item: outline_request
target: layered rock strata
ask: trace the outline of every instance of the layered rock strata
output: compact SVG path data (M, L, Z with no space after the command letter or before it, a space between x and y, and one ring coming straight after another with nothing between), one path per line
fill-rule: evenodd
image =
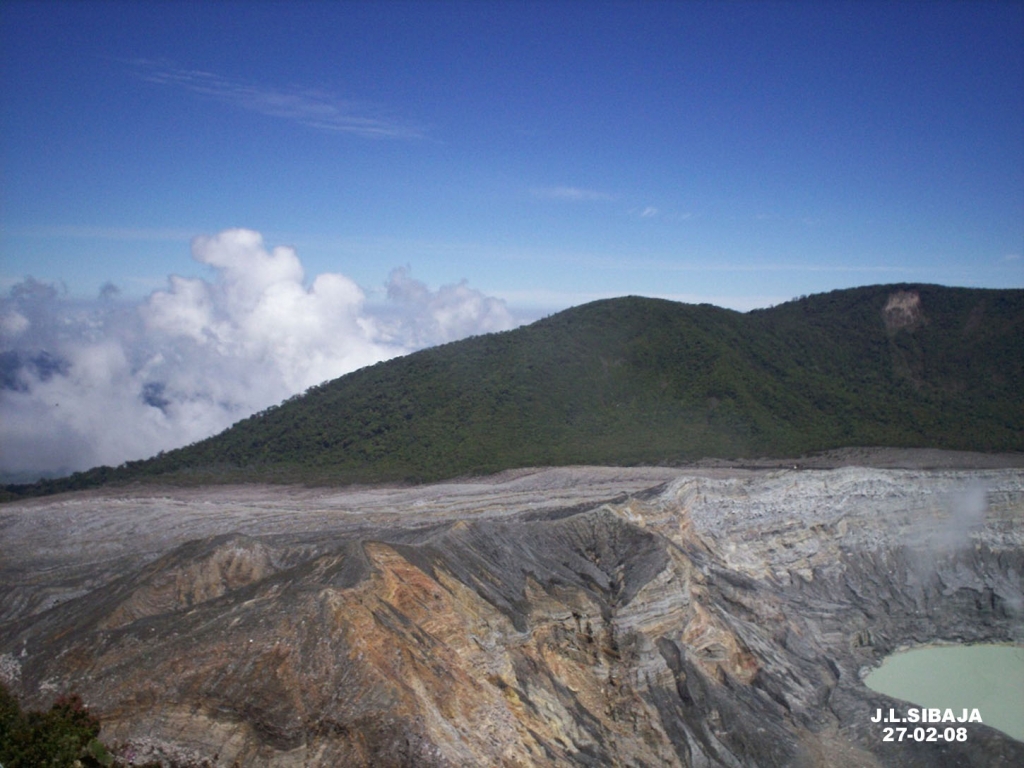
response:
M862 674L899 646L936 642L1024 642L1024 470L882 470L850 467L832 470L620 470L585 468L513 473L474 483L346 492L250 488L74 495L1 507L0 677L30 706L43 707L59 693L76 690L103 720L103 738L126 757L175 765L308 766L320 765L431 766L984 766L1024 764L1024 745L983 725L971 724L968 741L949 744L884 743L874 710L906 707L863 686Z

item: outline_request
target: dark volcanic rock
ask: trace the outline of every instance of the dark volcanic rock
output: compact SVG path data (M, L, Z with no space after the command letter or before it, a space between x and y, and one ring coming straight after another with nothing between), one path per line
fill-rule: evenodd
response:
M1024 764L1024 745L983 725L971 724L967 742L947 744L883 743L880 726L869 721L876 708L905 707L864 687L861 674L898 646L931 642L1024 641L1023 471L919 471L846 468L829 471L562 470L508 475L480 483L347 493L256 489L170 492L168 496L70 496L2 508L0 676L31 707L45 706L59 693L76 690L103 720L103 738L126 754L182 765L407 765L984 766Z

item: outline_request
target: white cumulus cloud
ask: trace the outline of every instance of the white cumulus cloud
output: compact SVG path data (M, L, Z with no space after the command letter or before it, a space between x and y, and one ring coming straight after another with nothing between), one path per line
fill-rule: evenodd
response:
M343 273L323 273L307 282L298 253L284 245L268 249L258 231L234 229L192 240L192 257L215 270L212 280L169 276L167 286L136 305L122 302L111 285L96 302L73 302L55 288L30 278L14 287L0 305L0 473L64 472L144 457L215 434L234 422L323 381L410 351L475 334L508 329L516 324L504 303L461 282L432 290L411 276L408 266L392 270L386 285L388 300L384 307L370 306L363 290Z
M387 296L394 306L402 309L396 324L392 328L392 333L418 347L430 346L476 334L507 330L516 324L504 301L486 295L475 289L470 288L465 280L456 284L446 285L434 292L430 291L425 284L412 278L408 266L392 270L387 283Z

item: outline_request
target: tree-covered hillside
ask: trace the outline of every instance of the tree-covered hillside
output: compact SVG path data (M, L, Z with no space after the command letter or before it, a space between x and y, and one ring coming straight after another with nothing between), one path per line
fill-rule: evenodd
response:
M834 291L747 313L636 297L595 301L512 331L471 338L372 366L323 384L194 445L115 468L99 468L61 480L7 490L17 494L152 477L177 481L256 480L323 482L425 481L521 466L579 463L622 464L685 462L705 457L791 456L845 445L920 446L990 451L1024 451L1024 291L949 288L926 285L894 285Z

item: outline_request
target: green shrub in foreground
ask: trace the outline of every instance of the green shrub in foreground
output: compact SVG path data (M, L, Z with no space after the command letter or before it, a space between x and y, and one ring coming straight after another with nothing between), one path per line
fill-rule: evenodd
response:
M60 696L48 712L23 712L17 701L4 686L0 683L0 764L5 768L71 768L75 766L112 766L115 762L107 749L97 739L100 729L100 719L88 712L78 694Z

